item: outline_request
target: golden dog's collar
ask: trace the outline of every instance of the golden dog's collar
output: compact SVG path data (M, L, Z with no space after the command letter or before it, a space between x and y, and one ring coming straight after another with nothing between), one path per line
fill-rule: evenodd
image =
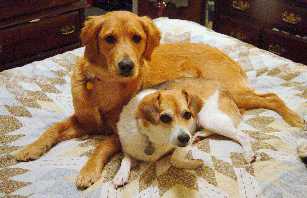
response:
M86 83L85 85L87 90L92 90L94 87L94 81L96 80L100 81L100 79L96 77L93 73L87 72L85 74L85 79Z
M89 80L86 84L86 89L91 90L94 88L94 83L90 81Z

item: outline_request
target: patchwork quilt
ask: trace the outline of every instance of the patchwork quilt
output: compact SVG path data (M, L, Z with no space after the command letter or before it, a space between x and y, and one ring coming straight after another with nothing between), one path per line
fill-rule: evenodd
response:
M73 67L78 57L82 56L84 48L80 48L69 52L0 73L0 197L68 198L79 197L179 197L242 198L302 198L307 196L307 169L297 156L297 148L300 141L307 140L306 131L288 126L277 113L263 109L252 110L245 113L240 129L254 139L253 149L257 155L257 159L252 165L245 162L240 145L224 137L214 136L204 140L195 145L203 155L204 161L204 166L196 170L183 170L175 168L170 165L168 156L155 163L142 163L132 170L128 185L117 190L112 189L111 181L119 166L122 154L115 155L105 167L99 181L91 187L83 191L77 190L74 184L75 179L97 142L105 137L87 137L67 141L57 145L41 158L35 161L23 163L17 163L12 156L16 150L36 139L45 129L54 123L68 116L73 112L70 88L70 75ZM247 73L251 86L259 92L273 92L279 95L287 104L291 108L306 118L307 112L307 66L293 62L230 37L217 33L197 24L187 21L160 18L154 21L163 33L162 42L174 42L187 41L205 43L222 50L241 65Z

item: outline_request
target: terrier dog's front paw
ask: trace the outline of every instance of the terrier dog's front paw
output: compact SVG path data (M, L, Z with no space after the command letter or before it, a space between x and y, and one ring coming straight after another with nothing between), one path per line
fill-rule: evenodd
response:
M250 163L256 160L256 156L254 152L251 151L247 151L243 153L244 156L247 162Z
M101 172L95 169L93 170L86 167L84 167L80 172L80 173L75 182L77 188L82 190L87 188L91 186L93 184L98 180L99 180L100 176L101 176Z
M14 156L17 161L26 161L35 160L37 159L45 153L45 150L40 148L41 147L29 146L17 152Z
M113 184L116 189L122 186L123 186L128 183L129 175L129 171L118 171L114 178L113 179L112 184L113 182Z
M196 169L203 166L204 164L205 163L201 160L197 159L192 159L194 160L190 160L190 166L189 164L190 168L191 169Z

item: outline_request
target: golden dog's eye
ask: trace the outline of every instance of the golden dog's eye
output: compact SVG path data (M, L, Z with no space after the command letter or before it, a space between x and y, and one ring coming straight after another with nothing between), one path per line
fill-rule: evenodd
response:
M183 118L187 120L191 119L192 115L192 113L188 111L185 111L182 115Z
M168 114L164 114L160 115L160 120L164 123L168 123L172 122L172 117Z
M116 39L113 35L110 35L105 37L105 41L109 44L113 44L116 43L117 40Z
M132 39L135 43L139 43L141 40L142 39L141 36L137 35L134 35L132 38Z

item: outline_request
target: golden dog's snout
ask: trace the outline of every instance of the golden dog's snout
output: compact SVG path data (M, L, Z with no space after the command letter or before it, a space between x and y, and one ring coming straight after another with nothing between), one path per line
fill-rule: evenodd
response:
M134 67L135 65L133 61L129 58L125 58L123 59L118 63L119 73L122 76L129 77L127 76L132 76L134 72Z

